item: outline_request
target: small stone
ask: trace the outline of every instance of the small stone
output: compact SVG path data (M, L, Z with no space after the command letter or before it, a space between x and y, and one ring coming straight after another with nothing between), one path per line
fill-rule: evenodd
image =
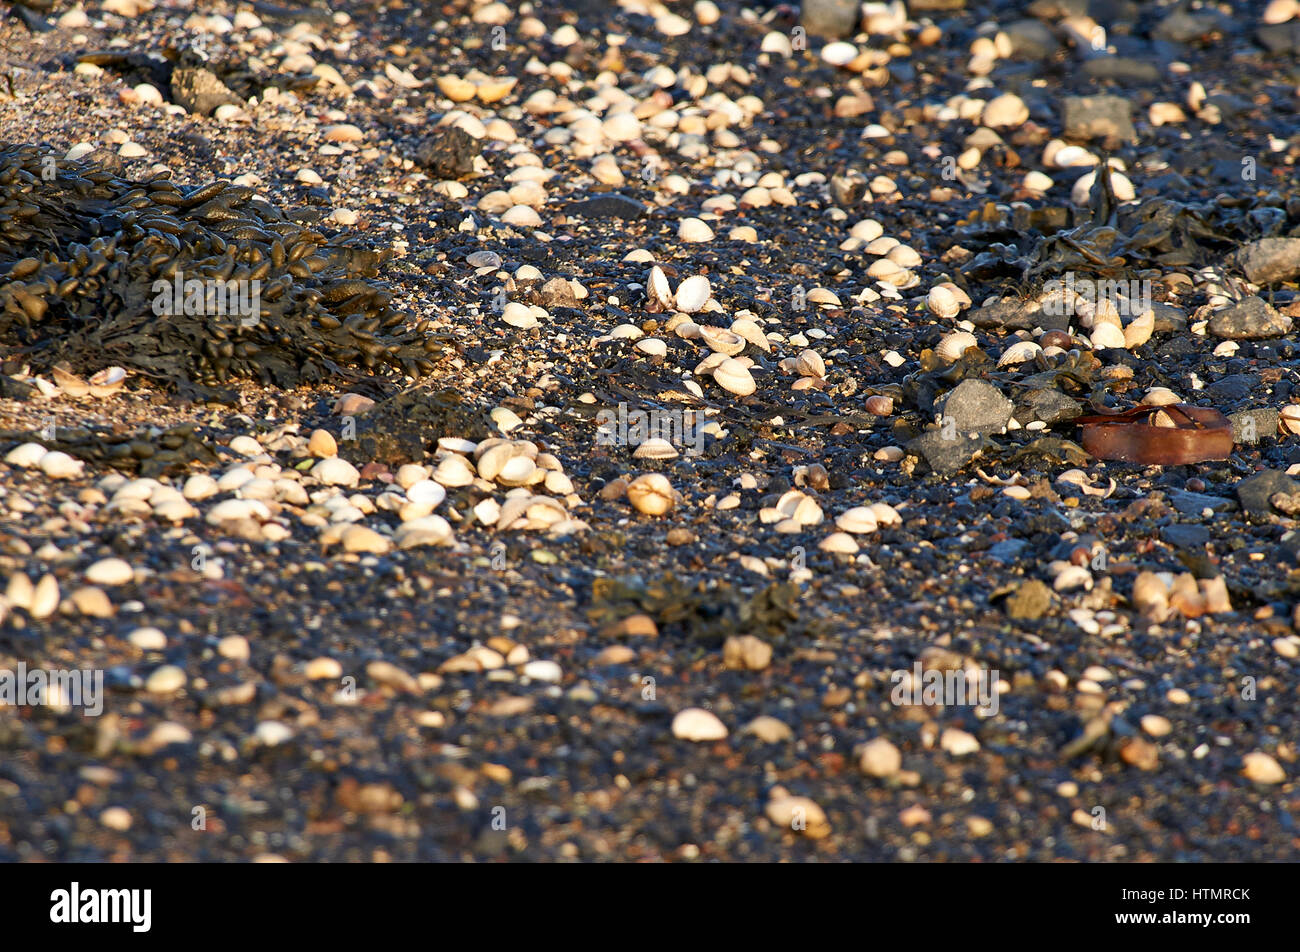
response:
M159 629L152 627L141 627L132 631L127 637L129 643L143 651L163 651L167 645L166 635Z
M857 32L861 19L861 6L858 0L804 0L800 8L800 23L810 35L833 40L843 39Z
M1017 620L1035 620L1041 617L1050 609L1052 600L1052 589L1040 580L1030 580L1021 584L1005 601L1005 606L1008 616Z
M946 728L940 736L940 748L954 756L961 756L976 752L981 748L979 742L971 733L953 728Z
M706 742L724 739L728 734L727 729L720 719L710 711L700 708L687 708L677 714L672 723L672 732L675 737L694 742Z
M1300 483L1278 470L1263 470L1240 481L1235 488L1236 495L1247 515L1258 518L1266 518L1274 512L1271 500L1275 494L1290 495L1300 490Z
M111 602L107 595L102 589L92 586L86 586L74 591L70 599L73 606L81 615L89 617L106 618L112 617L114 610Z
M311 475L324 485L336 485L348 487L354 487L358 484L360 477L359 471L350 463L340 457L331 457L320 461L311 468Z
M85 571L85 579L93 584L112 586L122 585L132 581L134 577L134 571L129 563L119 558L107 558L94 563Z
M1236 262L1251 283L1258 285L1269 285L1293 280L1300 275L1300 237L1271 237L1248 243L1236 252Z
M217 651L220 656L232 660L245 661L249 659L251 651L249 642L244 636L235 634L224 637L218 642Z
M281 722L267 720L258 724L253 733L253 740L257 743L264 746L277 746L289 740L293 735L292 729Z
M984 436L1000 432L1011 418L1015 408L1011 401L1006 398L998 388L985 381L968 377L951 390L938 406L942 416L941 427L960 434L977 434Z
M772 646L753 635L730 636L723 645L724 667L733 670L744 670L759 671L769 667L772 657Z
M761 715L750 722L743 728L742 733L751 734L759 738L762 742L770 744L781 743L792 739L794 735L792 729L784 722L771 716Z
M124 832L132 826L132 817L129 811L122 807L112 806L102 811L99 818L102 825L115 831Z
M374 530L364 526L354 524L349 526L343 531L340 541L344 550L350 553L383 555L390 551L392 544L391 540Z
M859 766L862 772L870 776L882 779L893 776L901 770L902 764L901 752L894 744L885 738L876 738L862 746L859 757Z
M1264 752L1251 752L1242 757L1242 775L1254 782L1264 784L1276 784L1283 783L1287 778L1284 770L1274 757Z
M1131 116L1132 105L1128 99L1111 94L1085 97L1064 97L1064 122L1065 137L1082 140L1112 139L1124 142L1137 142L1137 137Z
M1222 339L1239 340L1253 340L1280 337L1290 333L1292 320L1278 312L1258 296L1248 296L1222 310L1216 312L1210 317L1207 327L1209 333Z
M338 448L336 440L331 433L323 429L317 429L312 432L308 444L308 451L312 456L321 458L337 457Z
M569 203L565 208L565 215L589 218L609 218L625 220L640 218L648 212L645 205L636 200L618 193L609 193L604 195Z
M146 691L152 694L171 694L181 689L187 683L187 676L181 668L173 665L164 665L154 670L147 678L144 686Z

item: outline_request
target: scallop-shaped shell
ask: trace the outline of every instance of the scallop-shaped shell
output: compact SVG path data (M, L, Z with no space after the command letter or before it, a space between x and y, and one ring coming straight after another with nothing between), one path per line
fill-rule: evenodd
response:
M512 443L502 442L491 447L480 456L477 461L478 474L483 478L490 481L496 480L508 462L518 454Z
M833 532L819 543L819 549L828 552L850 555L857 554L859 550L858 544L847 532Z
M891 236L880 236L870 241L863 250L870 255L882 256L886 255L901 243L898 239Z
M930 289L926 301L928 310L940 318L949 319L954 317L961 311L961 306L955 294L947 288L940 285Z
M1038 343L1026 340L1021 340L1008 347L998 359L997 366L1002 367L1022 363L1033 359L1042 353L1042 348Z
M853 507L841 514L836 520L836 527L845 532L857 534L868 534L876 531L878 527L878 519L870 507Z
M676 501L670 481L665 476L656 473L641 475L628 484L626 492L628 499L637 510L648 515L661 515L672 509Z
M1125 346L1130 349L1141 346L1149 341L1153 333L1155 318L1154 311L1148 310L1133 320L1124 330Z
M728 358L727 355L715 352L711 352L710 354L697 364L693 371L696 376L703 376L712 374L722 363L733 358Z
M657 309L671 309L674 305L674 296L665 273L660 266L655 265L649 273L646 283L647 301Z
M1279 431L1284 434L1295 434L1300 433L1300 405L1291 404L1284 407L1279 411Z
M828 289L820 287L816 287L807 292L806 301L813 304L833 306L837 307L842 305L838 296L833 292Z
M867 270L868 275L874 279L881 280L888 280L900 274L904 270L887 258L879 258L871 264Z
M826 369L823 358L815 351L810 349L805 349L796 357L795 369L802 376L816 377L820 378L825 376Z
M453 488L470 485L474 481L475 475L473 469L465 458L458 455L453 455L442 460L434 470L432 477L435 481L446 487Z
M1108 322L1096 324L1090 336L1090 341L1095 349L1118 348L1123 348L1125 344L1124 332L1117 326Z
M640 328L633 324L628 323L618 325L612 329L609 336L613 339L636 339L641 337L644 333Z
M496 78L478 83L476 87L477 98L484 103L493 103L499 101L509 94L517 83L517 79L512 76L507 78Z
M515 456L508 460L496 476L496 481L505 486L521 486L531 482L534 475L537 471L536 464L526 456Z
M888 527L901 525L902 521L900 516L896 509L888 504L881 502L871 504L869 508L876 517L878 525Z
M1100 298L1093 306L1093 323L1094 327L1103 323L1108 323L1118 326L1122 326L1122 321L1118 310L1115 304L1107 298Z
M887 258L903 268L916 268L922 264L922 259L919 253L910 246L899 244L887 253Z
M940 341L935 350L936 355L948 362L956 362L967 349L978 346L978 342L972 333L962 331L957 331L944 336Z
M1157 406L1162 406L1180 403L1182 399L1178 394L1168 388L1160 387L1153 387L1148 390L1146 394L1140 402L1144 405Z
M741 396L747 396L753 394L756 390L756 384L747 366L732 358L727 358L713 370L713 377L716 383L728 392Z
M674 302L677 309L688 314L693 314L703 309L711 296L711 287L707 277L697 275L686 279L679 286L674 297Z
M477 92L475 84L454 75L449 75L437 78L438 88L443 95L455 102L466 102L473 98Z
M659 437L652 437L641 443L633 453L634 458L649 459L669 459L676 458L679 454L675 447L666 439Z
M667 351L667 345L662 339L656 338L645 338L640 340L634 345L635 349L652 357L662 357L666 355Z
M759 325L753 320L746 318L737 318L731 324L730 331L764 352L770 352L770 343Z
M743 351L746 343L745 339L738 334L726 329L701 324L698 329L699 338L714 352L724 354L729 357L733 357Z
M108 396L121 389L125 382L127 373L123 367L111 366L96 373L89 378L90 391L93 396L100 397Z

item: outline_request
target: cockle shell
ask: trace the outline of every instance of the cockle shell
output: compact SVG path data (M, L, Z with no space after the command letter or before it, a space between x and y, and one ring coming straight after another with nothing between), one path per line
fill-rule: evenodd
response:
M979 344L973 334L963 331L957 331L944 336L940 341L935 350L936 355L947 362L954 362L959 359L966 350Z
M713 375L715 382L724 389L739 396L747 396L753 394L756 390L756 384L748 368L733 357L726 359L713 370Z
M1042 348L1035 341L1021 340L1008 347L998 359L997 366L1002 367L1022 363L1033 359L1042 353Z

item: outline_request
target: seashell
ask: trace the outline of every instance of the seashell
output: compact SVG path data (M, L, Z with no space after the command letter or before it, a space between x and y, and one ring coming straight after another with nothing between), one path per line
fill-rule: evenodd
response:
M979 345L976 339L970 332L958 331L944 336L940 341L935 350L937 356L949 363L957 361L968 349Z
M734 358L726 358L713 369L713 380L725 390L739 396L747 396L753 394L756 390L756 384L747 366Z
M1067 350L1074 346L1074 339L1069 333L1059 330L1050 330L1041 335L1038 341L1042 348L1056 347L1063 350Z
M517 302L508 302L503 309L502 319L507 325L521 329L528 329L538 326L539 321L527 305Z
M1085 567L1068 563L1057 575L1053 583L1054 590L1058 592L1065 592L1080 588L1091 591L1093 584L1093 578L1090 571Z
M526 456L514 456L506 462L496 477L496 481L505 486L522 486L530 481L537 469L536 464Z
M634 346L636 350L652 357L664 357L667 353L667 344L662 340L658 338L645 338L637 341Z
M841 306L841 302L838 296L828 289L821 287L815 287L806 293L805 300L810 303L835 307Z
M1022 340L1013 344L1004 351L997 361L997 366L1002 367L1022 363L1033 359L1042 353L1042 346L1032 341Z
M51 370L55 384L67 395L75 398L87 395L90 391L90 387L85 380L69 371L62 366L55 365Z
M1169 616L1169 587L1157 572L1144 571L1139 573L1134 583L1130 600L1133 606L1142 616L1156 622L1162 622Z
M863 250L868 254L876 256L885 256L896 247L898 247L901 243L898 239L891 236L878 236L866 245Z
M475 89L475 94L480 101L487 104L497 102L509 95L517 83L517 79L513 77L493 79L478 83Z
M1094 302L1093 309L1093 327L1103 323L1109 323L1118 327L1122 326L1122 321L1118 310L1114 303L1106 297Z
M627 487L627 496L632 505L641 513L655 516L662 515L672 509L675 503L674 493L671 484L667 478L661 474L654 473L642 475L631 481Z
M700 325L688 320L683 320L672 327L673 331L679 338L689 340L698 339Z
M1103 489L1093 485L1089 480L1086 473L1078 469L1071 469L1059 475L1055 480L1059 483L1068 483L1076 486L1086 495L1107 498L1116 490L1116 483L1114 479L1110 479L1109 489Z
M1124 330L1125 347L1130 349L1138 347L1149 341L1154 330L1155 315L1153 310L1148 310L1132 321Z
M823 359L815 350L805 349L796 357L795 369L801 376L805 376L821 378L825 376L826 369Z
M454 102L467 102L477 94L477 88L474 83L453 75L438 77L436 82L441 93Z
M1162 406L1181 403L1183 399L1170 389L1162 387L1154 387L1149 389L1140 402L1144 405L1155 406Z
M737 318L732 323L729 329L733 333L739 336L748 343L756 347L766 353L770 352L771 345L763 331L755 321L747 318Z
M630 339L634 340L644 336L644 332L637 326L629 323L625 323L617 326L611 331L609 337L612 339Z
M864 403L865 410L874 415L883 417L891 415L894 408L894 402L892 398L884 395L876 395L867 398Z
M957 301L957 296L941 284L930 288L930 294L926 294L926 306L934 316L946 319L957 316L963 307Z
M637 447L633 454L634 458L651 459L667 459L676 458L679 454L675 447L668 440L661 437L653 437L647 439Z
M113 366L100 371L93 375L89 380L91 395L98 397L105 397L121 389L125 382L127 373L124 368Z
M31 442L19 445L9 452L4 459L5 463L21 468L30 468L38 465L40 460L48 451L46 447L38 443Z
M871 504L869 507L876 518L878 525L888 527L892 527L901 525L902 521L898 512L891 505L881 502Z
M823 551L851 555L859 553L859 546L850 534L844 532L833 532L819 543L819 549Z
M1171 414L1164 410L1160 410L1150 416L1151 423L1149 424L1156 427L1169 428L1174 428L1178 426L1178 423Z
M1281 408L1279 412L1279 431L1283 434L1295 435L1300 432L1300 405L1292 404Z
M1100 323L1095 325L1090 337L1090 341L1094 349L1122 348L1126 345L1123 331L1113 323Z
M659 309L670 309L674 307L674 296L672 292L666 275L660 266L655 265L651 270L647 278L646 287L648 301Z
M833 66L842 67L846 66L858 57L859 51L857 47L850 43L843 41L836 41L827 44L822 50L821 56L824 61Z
M879 258L871 264L867 270L868 275L875 279L889 281L897 278L904 270L887 258Z
M840 515L836 520L836 526L845 532L857 534L868 534L876 531L878 527L878 521L875 513L870 507L853 507Z
M698 325L698 336L712 351L731 357L738 355L743 351L746 343L745 339L733 332L722 328L705 325Z
M909 246L900 244L889 251L886 257L891 261L903 268L915 268L920 266L923 262L919 253Z
M435 469L432 475L432 479L447 488L455 488L469 485L474 482L475 475L473 469L465 458L457 454L443 459Z
M679 286L674 297L675 307L685 313L692 314L702 310L711 296L711 286L707 277L697 275L686 279Z

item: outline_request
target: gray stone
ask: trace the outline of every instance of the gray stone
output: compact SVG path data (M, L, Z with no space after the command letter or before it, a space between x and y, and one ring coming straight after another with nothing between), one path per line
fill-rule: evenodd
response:
M1205 395L1218 406L1233 405L1247 399L1258 387L1260 382L1258 376L1251 374L1235 374L1226 376L1207 384L1203 391Z
M1064 132L1067 137L1084 140L1101 139L1113 139L1130 142L1138 141L1132 118L1132 105L1128 99L1111 95L1099 95L1084 97L1066 97L1064 101Z
M1294 19L1286 23L1261 25L1256 33L1256 38L1260 44L1271 53L1300 52L1300 19Z
M1248 515L1256 517L1265 517L1275 512L1269 498L1276 493L1294 494L1300 487L1300 483L1278 470L1264 470L1240 481L1235 489L1243 509Z
M1300 238L1275 237L1261 239L1245 245L1236 253L1235 261L1250 282L1257 285L1265 285L1283 282L1300 276Z
M1161 72L1154 63L1128 57L1114 56L1098 56L1083 63L1083 73L1093 79L1137 83L1158 83L1161 78Z
M1023 583L1005 600L1005 608L1010 618L1020 620L1036 620L1051 609L1052 601L1052 590L1041 580L1031 580Z
M945 439L942 430L936 429L926 432L906 444L906 451L923 459L938 476L948 476L958 471L974 458L984 447L986 441L981 437L971 437L958 433L954 439Z
M940 432L985 436L1002 431L1014 412L1014 406L997 387L983 380L968 378L960 383L939 402L938 408L942 418Z
M1279 337L1289 333L1292 325L1291 319L1281 314L1257 296L1249 296L1213 314L1209 320L1207 329L1210 334L1223 339L1242 340L1265 339Z
M638 200L616 193L611 193L569 203L565 209L566 215L589 218L616 219L636 219L646 214L646 206Z
M805 0L801 7L800 23L810 35L830 39L841 39L852 35L857 32L861 19L861 4L856 0Z
M1013 56L1023 59L1038 60L1049 58L1059 47L1060 42L1054 33L1042 22L1036 19L1021 19L1006 25L1004 30L1012 44Z
M1186 491L1174 491L1169 494L1169 500L1174 509L1184 515L1200 515L1204 510L1208 509L1215 513L1231 510L1237 506L1233 500L1222 497Z
M1179 334L1186 331L1188 324L1187 313L1177 306L1157 302L1153 302L1152 307L1155 322L1152 334Z
M1161 529L1161 537L1165 542L1178 548L1192 550L1202 549L1210 540L1210 530L1206 526L1190 524L1174 524L1166 526Z
M220 106L228 104L243 105L243 100L232 91L212 72L205 68L178 68L173 71L170 84L172 100L194 115L208 116Z
M1190 13L1180 10L1170 14L1158 23L1152 31L1152 38L1174 43L1186 44L1209 34L1219 26L1219 17L1210 13Z
M1037 421L1052 425L1081 415L1082 411L1078 402L1056 389L1042 389L1028 392L1017 402L1016 419L1023 425Z
M1273 438L1278 432L1279 415L1278 410L1271 408L1254 408L1230 414L1229 418L1233 427L1234 442L1240 445L1250 445L1265 439Z
M1020 539L1007 539L993 545L986 552L987 557L1004 564L1014 564L1019 561L1022 553L1028 546L1028 542Z

